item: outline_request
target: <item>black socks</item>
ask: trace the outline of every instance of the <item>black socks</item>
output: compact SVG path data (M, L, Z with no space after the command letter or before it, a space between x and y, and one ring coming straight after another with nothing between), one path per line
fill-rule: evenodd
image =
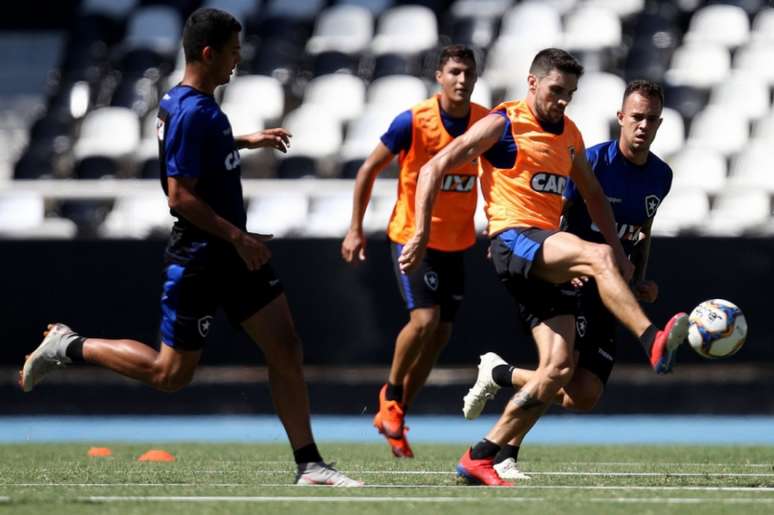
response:
M74 338L68 345L65 352L66 356L74 363L84 363L85 361L83 357L83 345L86 338L84 337L78 336Z
M312 443L293 451L294 459L297 464L313 462L323 462L322 458L315 443Z
M504 387L513 387L512 374L516 367L508 364L496 365L492 370L492 378L495 383L499 386Z
M483 439L480 441L471 448L471 459L479 459L492 458L497 455L500 450L500 446L486 439Z
M639 340L645 351L647 356L650 357L653 343L654 343L658 328L651 324L639 338Z
M509 458L513 458L515 462L518 461L518 455L520 447L507 444L502 447L495 457L494 462L495 464L500 463L504 461Z
M388 382L385 394L386 399L402 403L403 397L403 384L395 385Z

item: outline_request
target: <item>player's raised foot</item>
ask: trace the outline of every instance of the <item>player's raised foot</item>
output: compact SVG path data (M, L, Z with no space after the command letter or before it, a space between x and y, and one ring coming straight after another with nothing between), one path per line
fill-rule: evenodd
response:
M359 487L363 486L363 482L351 479L343 473L334 468L334 463L329 464L322 462L311 462L299 464L295 481L295 485L324 485L338 487Z
M499 365L507 365L507 362L495 353L490 352L480 356L480 362L478 366L478 374L475 384L469 390L463 399L463 414L466 419L472 420L478 417L483 410L488 400L492 400L501 387L495 383L492 377L492 370Z
M503 486L513 486L513 484L500 478L493 466L493 458L483 459L472 459L470 447L462 456L456 467L457 475L470 485Z
M532 478L519 469L516 461L512 458L508 458L501 462L493 465L493 467L501 479L506 480L528 480Z
M413 458L414 454L407 440L406 435L408 429L404 424L405 413L400 403L396 401L386 399L386 384L381 389L379 396L379 410L376 414L373 420L373 424L377 429L385 438L390 446L392 452L395 457Z
M655 339L651 348L651 353L649 357L651 366L659 374L665 374L671 372L675 361L675 356L680 346L687 338L689 326L689 318L687 314L681 312L673 316L667 323L663 330L657 332Z
M52 371L64 367L72 362L66 355L67 345L80 336L65 325L60 323L50 324L44 334L44 338L40 344L26 359L20 375L20 385L25 392L31 391L42 379L46 375Z

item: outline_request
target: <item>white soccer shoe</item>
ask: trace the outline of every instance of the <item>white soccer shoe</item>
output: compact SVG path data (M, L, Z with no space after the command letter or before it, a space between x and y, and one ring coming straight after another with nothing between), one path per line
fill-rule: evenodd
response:
M499 463L493 465L493 467L501 479L506 480L528 480L532 478L519 469L516 461L512 458L507 458L507 459Z
M27 358L22 369L20 381L23 391L29 392L40 382L45 375L56 369L63 368L72 362L66 355L66 349L73 338L78 338L77 334L64 324L57 323L49 326L41 343Z
M359 487L363 486L363 482L351 479L347 476L333 467L334 463L328 464L321 462L308 462L310 463L299 464L295 482L296 485L327 485L337 487Z
M495 353L490 352L480 356L479 369L476 382L463 399L463 414L466 419L472 420L478 417L484 408L488 400L493 399L501 387L495 383L492 377L492 370L499 365L507 365L507 362Z

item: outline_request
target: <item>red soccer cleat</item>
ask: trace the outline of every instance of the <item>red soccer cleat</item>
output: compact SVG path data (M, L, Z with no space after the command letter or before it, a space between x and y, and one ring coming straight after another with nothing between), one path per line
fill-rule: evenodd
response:
M658 331L654 340L649 358L651 365L658 374L663 374L670 373L674 364L675 356L679 346L687 339L689 324L689 319L687 314L682 312L673 316L667 323L662 331Z
M385 384L380 391L379 398L379 410L375 416L373 422L374 427L385 437L395 457L413 458L414 454L406 438L408 428L404 426L404 409L398 401L391 400L387 400L385 395L387 385Z
M470 447L462 456L456 467L457 475L464 479L468 484L473 485L500 486L513 486L513 483L501 479L493 467L494 458L482 459L472 459Z

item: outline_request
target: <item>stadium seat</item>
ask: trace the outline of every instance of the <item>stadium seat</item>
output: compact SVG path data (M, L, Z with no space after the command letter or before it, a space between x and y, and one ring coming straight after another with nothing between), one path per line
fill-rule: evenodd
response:
M110 212L106 217L104 222L98 229L99 236L107 238L121 238L144 239L154 234L167 234L172 226L174 219L171 215L165 196L153 194L128 195L117 198Z
M523 41L529 41L531 45L541 48L545 48L558 46L562 40L562 28L559 13L550 5L534 2L518 4L508 11L503 18L499 37L510 37L519 38Z
M752 39L757 42L764 42L770 44L774 43L774 7L768 7L757 13L753 21L752 34Z
M514 85L526 91L526 82L530 66L536 54L541 48L533 45L528 41L516 36L499 37L489 51L485 67L482 75L494 90L505 89ZM508 95L507 99L514 98Z
M309 54L317 54L327 51L336 51L348 54L360 54L366 49L373 36L373 17L370 11L364 7L352 5L338 5L329 8L322 12L316 23L314 33L305 46Z
M740 236L766 225L769 221L771 215L770 198L769 194L756 187L751 188L737 188L724 190L715 199L712 210L705 224L701 227L700 232L705 235L722 236Z
M271 126L279 120L284 112L285 104L284 91L280 82L273 77L262 75L239 75L231 80L225 87L223 93L222 108L233 112L240 111L248 113L258 120L263 120L265 126Z
M620 19L625 19L641 13L645 7L645 0L586 0L585 5L607 9L613 11Z
M640 79L651 80L657 82L662 82L667 69L671 50L666 50L655 47L651 41L639 44L635 44L629 51L626 57L624 68L624 76L627 82L633 80Z
M730 5L737 6L743 9L747 15L751 18L765 7L767 0L708 0L706 5Z
M470 17L466 18L458 18L453 21L452 32L452 40L456 43L477 48L488 48L495 38L497 20L493 18L481 17Z
M705 223L710 208L708 196L703 190L695 188L684 188L674 187L660 205L654 220L652 229L655 236L675 236L681 233L694 232Z
M362 80L355 76L347 74L331 74L318 77L309 82L305 90L304 104L311 104L323 106L341 122L346 122L358 116L363 110L365 102L365 86Z
M579 80L577 89L569 106L580 107L597 110L608 120L613 121L616 117L616 113L621 107L623 95L626 85L623 79L611 73L599 72L590 72L584 74Z
M129 109L118 107L107 107L97 109L89 113L84 117L80 130L80 136L74 146L74 155L76 159L82 159L89 156L100 155L118 159L131 156L139 144L140 138L140 125L137 115Z
M308 200L306 194L285 194L277 195L268 194L256 197L252 197L249 201L247 213L247 231L263 234L272 234L278 238L297 235L304 227L308 211Z
M301 236L314 237L343 238L349 227L351 218L352 202L351 192L344 192L340 193L323 194L310 198L309 213L304 226L301 231Z
M767 116L756 123L753 135L755 141L767 142L771 145L774 145L774 109Z
M512 5L512 0L457 0L450 6L449 13L456 20L476 18L483 19L497 19L502 18Z
M667 85L664 89L665 105L677 111L686 121L690 121L708 104L709 94L707 90L690 86L671 86Z
M581 0L524 0L523 3L538 3L547 5L551 7L558 12L562 16L566 15L580 4Z
M89 180L108 178L114 178L119 175L121 168L119 161L116 159L102 155L91 155L78 160L74 167L73 174L74 178Z
M223 10L231 14L244 26L246 20L253 16L262 9L261 0L206 0L202 6Z
M303 55L303 47L299 47L295 43L279 39L275 40L269 39L265 44L261 44L255 57L251 62L247 63L244 69L248 70L251 74L261 75L273 77L283 85L289 85L295 80L301 69L301 58Z
M728 110L742 114L748 121L760 119L767 114L771 106L770 94L768 86L758 76L749 74L745 72L735 72L722 82L713 87L710 98L710 106L715 105Z
M288 113L281 125L287 129L294 135L287 154L279 154L278 158L283 161L292 158L307 158L315 161L317 171L319 176L326 177L332 176L336 172L333 158L338 155L342 140L342 130L339 121L323 106L302 104L300 107Z
M729 187L733 187L755 189L759 189L770 194L774 194L774 175L771 160L771 144L761 141L754 141L742 150L734 159L731 168L731 175L729 179Z
M334 5L353 5L365 7L369 10L374 17L378 17L386 10L393 6L395 0L335 0Z
M366 235L372 235L385 234L387 229L388 224L395 205L395 195L373 195L371 199L363 220L363 230Z
M671 157L668 161L673 170L673 188L680 189L697 189L713 195L725 188L727 178L726 161L721 154L710 149L703 149L689 146Z
M0 238L11 238L30 239L34 238L51 239L69 239L75 236L77 228L72 221L56 217L45 217L45 204L42 195L36 192L15 190L6 192L0 192Z
M72 221L77 226L77 237L92 238L99 236L99 228L112 209L113 201L99 200L64 200L59 205L59 211L61 216Z
M80 8L81 12L86 15L93 14L105 15L114 18L123 18L128 17L138 4L140 0L82 0Z
M133 12L129 21L125 40L125 44L128 49L150 49L165 55L173 57L179 48L182 29L182 22L181 17L177 10L169 6L157 5L143 6Z
M397 53L385 53L375 56L372 61L373 63L372 69L368 64L361 69L367 73L370 67L370 77L372 81L384 77L396 75L420 76L421 72L418 55L408 55ZM364 63L370 63L371 59L365 59Z
M367 109L358 117L350 122L347 127L346 136L340 152L342 162L353 161L362 161L373 151L380 139L381 135L386 132L392 120L398 113L382 109L376 104Z
M774 66L770 66L774 59L774 38L772 41L767 43L756 41L751 43L744 47L737 50L734 55L733 64L734 72L740 72L746 76L759 78L765 82L769 87L774 87Z
M494 107L493 102L493 97L491 89L485 78L479 78L476 83L474 90L471 96L471 101L475 102L484 107L489 108Z
M580 130L587 148L588 147L611 139L610 128L611 127L609 117L606 112L592 106L572 103L568 106L567 113Z
M730 71L730 53L726 48L716 43L706 42L708 43L690 43L677 48L673 55L670 69L666 71L665 80L669 85L680 86L689 86L701 88L709 88L725 79Z
M437 21L435 15L429 8L416 5L404 5L391 8L384 12L379 19L377 32L371 43L371 50L377 55L388 53L400 53L415 55L430 49L436 45L438 40Z
M685 36L685 43L701 45L705 43L718 44L730 49L743 45L750 39L750 23L746 12L740 7L732 5L708 5L695 11L690 21L689 29Z
M367 92L367 106L373 106L384 111L391 112L395 116L428 97L428 91L424 82L416 77L405 75L393 75L374 80L370 85Z
M136 113L138 117L142 118L146 116L150 111L158 106L158 90L156 84L150 79L144 77L137 79L126 78L122 81L112 96L110 105L114 107L122 107L130 109Z
M711 105L699 113L692 122L687 144L707 149L715 150L727 157L741 150L748 140L749 134L749 124L745 117L739 113L730 111L719 106Z
M584 4L568 15L565 21L565 29L563 46L570 50L585 51L595 51L620 47L622 40L622 31L620 19L611 9Z
M666 107L662 110L662 123L659 129L656 137L651 147L651 151L663 159L667 159L678 151L684 146L685 140L685 125L682 117L676 110Z

